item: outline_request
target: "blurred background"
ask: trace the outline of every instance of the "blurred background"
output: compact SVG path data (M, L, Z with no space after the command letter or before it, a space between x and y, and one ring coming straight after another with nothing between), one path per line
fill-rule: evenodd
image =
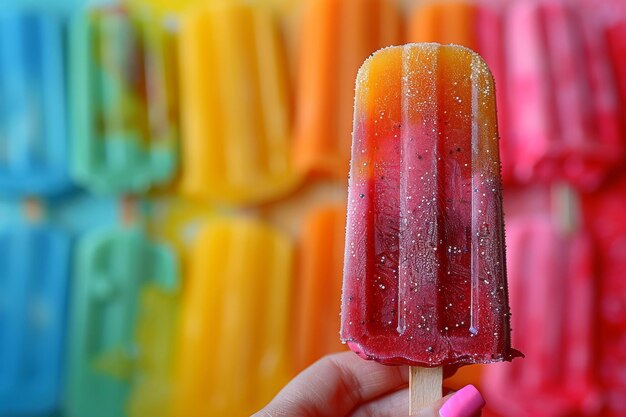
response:
M486 394L490 417L626 416L626 174L624 167L626 96L626 8L623 1L579 1L219 0L129 0L120 3L79 0L2 0L0 7L0 416L135 417L247 416L261 407L295 374L325 354L345 349L338 340L345 218L354 79L359 66L370 53L384 46L419 41L463 44L483 54L496 77L505 195L509 284L514 345L527 356L512 363L464 367L445 384L454 388L473 382Z

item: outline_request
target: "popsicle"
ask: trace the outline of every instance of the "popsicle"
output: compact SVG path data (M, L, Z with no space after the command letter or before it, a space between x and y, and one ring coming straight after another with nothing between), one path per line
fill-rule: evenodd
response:
M50 415L60 409L64 363L63 352L65 344L66 308L71 240L67 234L55 227L45 223L25 223L20 220L4 218L0 233L0 416L29 415Z
M57 195L71 188L69 176L69 144L66 123L65 69L64 60L65 50L63 40L64 20L57 14L41 11L21 11L15 8L4 10L0 6L0 193L13 196L28 195Z
M549 213L538 212L531 215L519 216L507 225L507 244L511 306L516 312L512 324L516 330L516 343L527 355L522 367L518 362L485 368L483 386L493 409L512 417L532 416L541 417L565 415L596 416L601 406L598 374L599 356L596 348L598 308L596 293L597 277L594 270L595 260L590 239L584 232L566 233L559 230Z
M312 209L305 218L301 233L298 253L294 323L295 334L294 343L295 369L299 372L326 354L341 351L345 349L337 340L337 330L340 325L339 309L337 303L341 298L341 291L345 229L345 216L346 208L344 204L326 205Z
M167 417L169 404L171 400L173 371L174 344L178 319L179 294L165 291L157 285L151 284L143 289L140 296L136 330L135 335L138 350L136 366L133 379L133 383L127 407L127 415L131 417Z
M609 25L606 31L606 37L611 59L612 67L618 87L623 117L623 120L626 120L626 9L618 21Z
M626 382L623 378L626 367L626 299L622 296L626 291L626 282L623 278L626 267L626 224L623 213L626 202L626 176L623 171L612 182L596 192L584 195L583 204L585 220L596 248L597 260L595 266L600 278L597 284L597 291L599 311L598 321L595 326L596 334L596 344L598 355L597 371L603 391L605 403L602 416L611 417L618 417L626 414Z
M137 227L93 231L78 242L75 257L75 269L70 317L70 329L68 355L69 364L65 413L71 417L107 417L123 415L136 367L137 344L134 336L140 291L148 283L158 284L163 291L174 291L177 286L177 264L173 255L166 246L151 242Z
M300 45L300 51L294 144L294 163L299 171L310 175L344 179L349 169L350 151L350 135L352 127L353 95L353 83L359 67L365 58L379 48L400 43L403 24L396 4L390 0L310 0L304 5Z
M505 260L500 171L494 85L489 69L481 58L467 48L434 44L411 44L378 51L363 64L357 77L352 158L350 176L342 309L341 340L362 357L390 365L405 364L421 367L437 367L442 365L484 363L509 360L521 354L511 348Z
M290 378L292 364L288 347L290 299L293 261L293 244L285 235L256 220L219 218L207 224L200 232L190 255L189 269L181 307L181 322L177 339L175 385L170 417L193 416L197 417L250 415L268 402Z
M511 133L516 159L515 175L521 182L536 181L545 182L566 181L584 190L595 188L621 160L623 150L615 81L610 69L606 44L591 19L585 19L568 2L513 2L507 9L504 26L505 32L507 79L509 97Z
M144 192L153 185L166 183L171 179L177 164L177 141L175 88L172 84L174 67L171 37L159 21L151 22L144 16L140 19L133 19L120 7L101 7L88 9L76 17L72 25L70 37L70 58L72 126L73 139L72 174L76 181L93 192L101 193Z
M500 8L496 8L494 4L489 4L468 0L466 1L440 1L423 3L414 8L409 17L407 32L408 42L434 42L444 44L455 44L467 47L478 53L484 58L492 72L495 82L498 107L498 128L501 139L500 144L500 154L502 162L502 173L503 181L507 182L512 179L512 164L508 161L513 161L514 157L509 150L509 141L507 133L507 106L502 37L502 18Z
M290 125L289 94L283 45L279 36L277 22L269 8L258 2L220 0L201 4L187 11L181 19L180 45L181 95L183 114L183 142L182 189L185 194L196 198L237 205L258 203L274 199L285 194L299 182L297 176L293 173L290 152Z

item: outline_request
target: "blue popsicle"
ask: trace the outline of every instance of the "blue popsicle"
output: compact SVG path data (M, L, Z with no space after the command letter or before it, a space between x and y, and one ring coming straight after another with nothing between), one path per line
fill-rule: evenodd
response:
M66 303L70 253L70 239L68 235L50 225L12 222L0 226L0 415L28 415L54 412L58 408L61 394Z
M63 31L63 18L50 12L9 10L0 6L0 193L7 195L55 195L68 190L71 185L69 178L69 144L66 122L66 106Z

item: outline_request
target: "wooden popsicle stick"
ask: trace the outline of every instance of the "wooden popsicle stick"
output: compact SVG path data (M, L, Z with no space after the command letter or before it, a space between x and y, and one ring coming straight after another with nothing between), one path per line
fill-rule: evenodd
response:
M443 367L430 368L420 367L410 367L409 384L409 392L410 396L409 403L409 416L417 415L419 410L442 398Z
M129 195L123 195L120 200L120 218L122 225L127 226L133 225L137 219L138 215L138 200L135 196Z
M23 205L25 216L28 221L33 223L42 220L44 213L44 209L42 201L36 197L27 197L24 201Z
M570 236L580 229L580 205L579 196L574 187L566 183L556 183L551 185L551 205L554 221L564 234Z

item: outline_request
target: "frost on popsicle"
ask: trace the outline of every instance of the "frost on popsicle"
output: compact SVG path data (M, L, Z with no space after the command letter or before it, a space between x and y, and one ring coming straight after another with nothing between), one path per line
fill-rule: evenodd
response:
M362 356L389 364L406 364L426 366L491 362L511 359L520 354L510 347L509 311L507 296L500 172L494 86L490 72L482 59L466 48L433 44L412 44L381 50L368 59L359 72L357 79L344 277L341 338Z

